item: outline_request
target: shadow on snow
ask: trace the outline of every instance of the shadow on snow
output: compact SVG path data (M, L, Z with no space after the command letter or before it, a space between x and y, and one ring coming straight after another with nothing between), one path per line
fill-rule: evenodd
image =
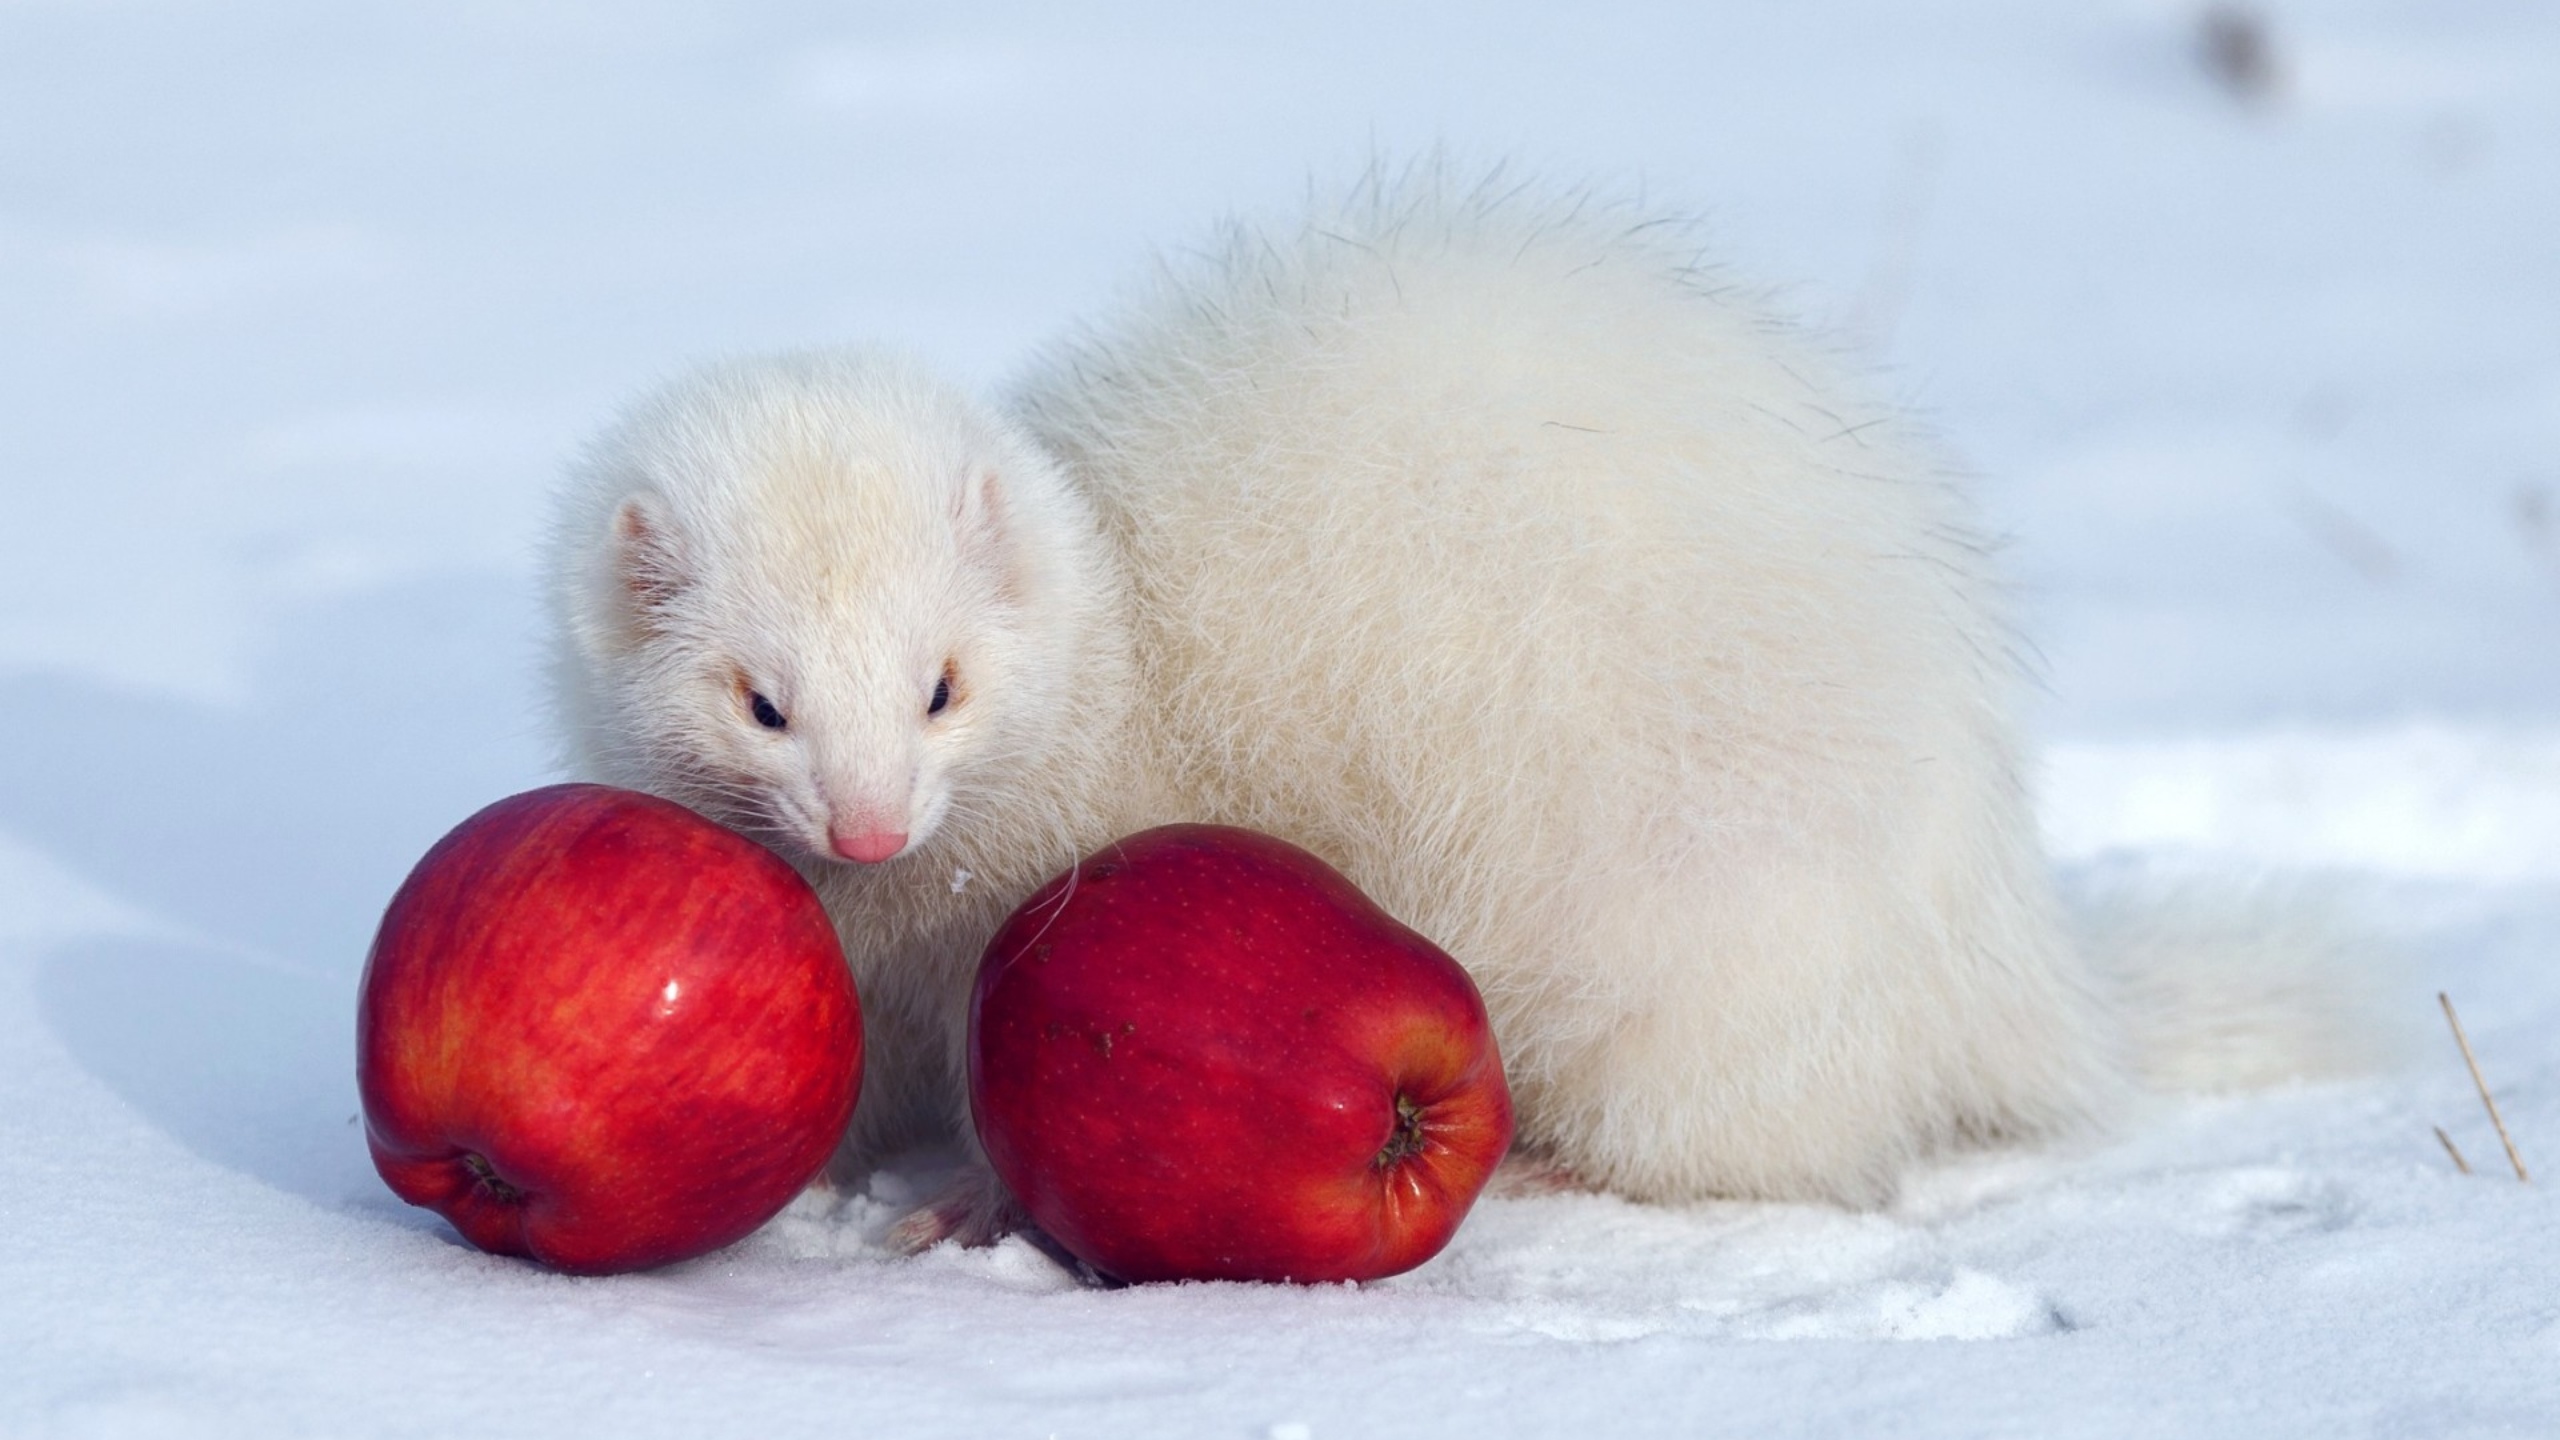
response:
M36 987L43 1018L77 1061L175 1139L217 1164L333 1207L376 1194L355 1114L352 1017L356 983L379 911L410 866L441 833L480 805L547 779L536 694L529 585L517 576L463 575L399 585L289 615L241 707L220 707L113 689L81 677L31 676L0 682L0 731L17 741L0 755L0 826L175 932L171 936L85 937L45 957Z

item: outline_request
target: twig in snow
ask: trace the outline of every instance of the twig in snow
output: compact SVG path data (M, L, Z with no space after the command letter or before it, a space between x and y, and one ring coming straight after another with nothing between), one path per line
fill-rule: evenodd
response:
M2439 1000L2480 1095L2520 1182L2529 1184L2529 1174L2494 1101L2448 995L2439 991Z
M2474 1173L2467 1161L2451 1138L2441 1126L2434 1126L2433 1132L2456 1166L2460 1173L2467 1176Z

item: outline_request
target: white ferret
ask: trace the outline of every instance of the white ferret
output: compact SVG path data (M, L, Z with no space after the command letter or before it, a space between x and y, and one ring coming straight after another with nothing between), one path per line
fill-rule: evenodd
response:
M906 1142L967 1129L961 1047L973 964L1001 917L1042 881L1119 834L1175 819L1249 825L1308 846L1469 967L1490 1005L1529 1152L1589 1183L1647 1201L1735 1195L1879 1202L1909 1161L1954 1142L2046 1136L2106 1114L2150 1072L2192 1067L2161 1036L2258 980L2124 975L2068 936L2038 839L2012 707L2022 674L1968 499L1901 415L1862 397L1832 356L1692 267L1645 215L1575 197L1460 189L1426 173L1274 227L1243 225L1046 359L996 408L883 353L806 353L705 369L637 407L598 443L567 489L553 556L559 707L585 773L679 799L793 855L836 916L863 995L872 1057L847 1156L853 1170ZM2239 1070L2329 1069L2338 1056L2310 1023L2239 1039Z

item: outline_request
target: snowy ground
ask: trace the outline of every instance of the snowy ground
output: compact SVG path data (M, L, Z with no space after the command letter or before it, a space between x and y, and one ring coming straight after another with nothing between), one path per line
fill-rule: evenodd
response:
M2207 77L2183 3L1295 6L1287 23L1204 6L965 5L857 18L817 5L334 6L0 3L0 1075L0 1434L764 1433L1017 1435L1940 1434L2560 1434L2560 1234L2545 1184L2515 1184L2430 1005L2454 992L2528 1159L2560 1174L2560 20L2543 0L2338 0L2271 10L2273 85L2253 99ZM1317 172L1434 142L1617 179L1710 214L1723 256L1863 342L1978 467L2048 668L2048 821L2062 864L2320 872L2410 952L2411 1068L2356 1085L2161 1108L2118 1138L2062 1152L1977 1157L1919 1177L1888 1214L1734 1205L1664 1212L1582 1195L1488 1202L1432 1266L1369 1289L1077 1288L1025 1246L890 1261L873 1244L914 1165L840 1209L812 1199L733 1251L653 1275L575 1282L473 1254L379 1188L352 1123L351 987L373 919L410 859L462 813L551 774L532 705L529 552L549 475L620 394L700 354L874 334L986 378L1221 207L1284 201ZM2446 1127L2483 1173L2455 1175L2430 1126Z

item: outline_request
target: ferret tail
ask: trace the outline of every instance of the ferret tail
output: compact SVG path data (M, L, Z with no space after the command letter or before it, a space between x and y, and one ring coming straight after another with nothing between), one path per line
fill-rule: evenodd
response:
M2145 883L2074 898L2073 915L2080 942L2121 1016L2133 1078L2154 1093L2211 1093L2254 1089L2288 1082L2342 1079L2386 1071L2405 1059L2411 1040L2403 959L2368 928L2357 925L2339 896L2306 884L2213 885L2191 882Z

